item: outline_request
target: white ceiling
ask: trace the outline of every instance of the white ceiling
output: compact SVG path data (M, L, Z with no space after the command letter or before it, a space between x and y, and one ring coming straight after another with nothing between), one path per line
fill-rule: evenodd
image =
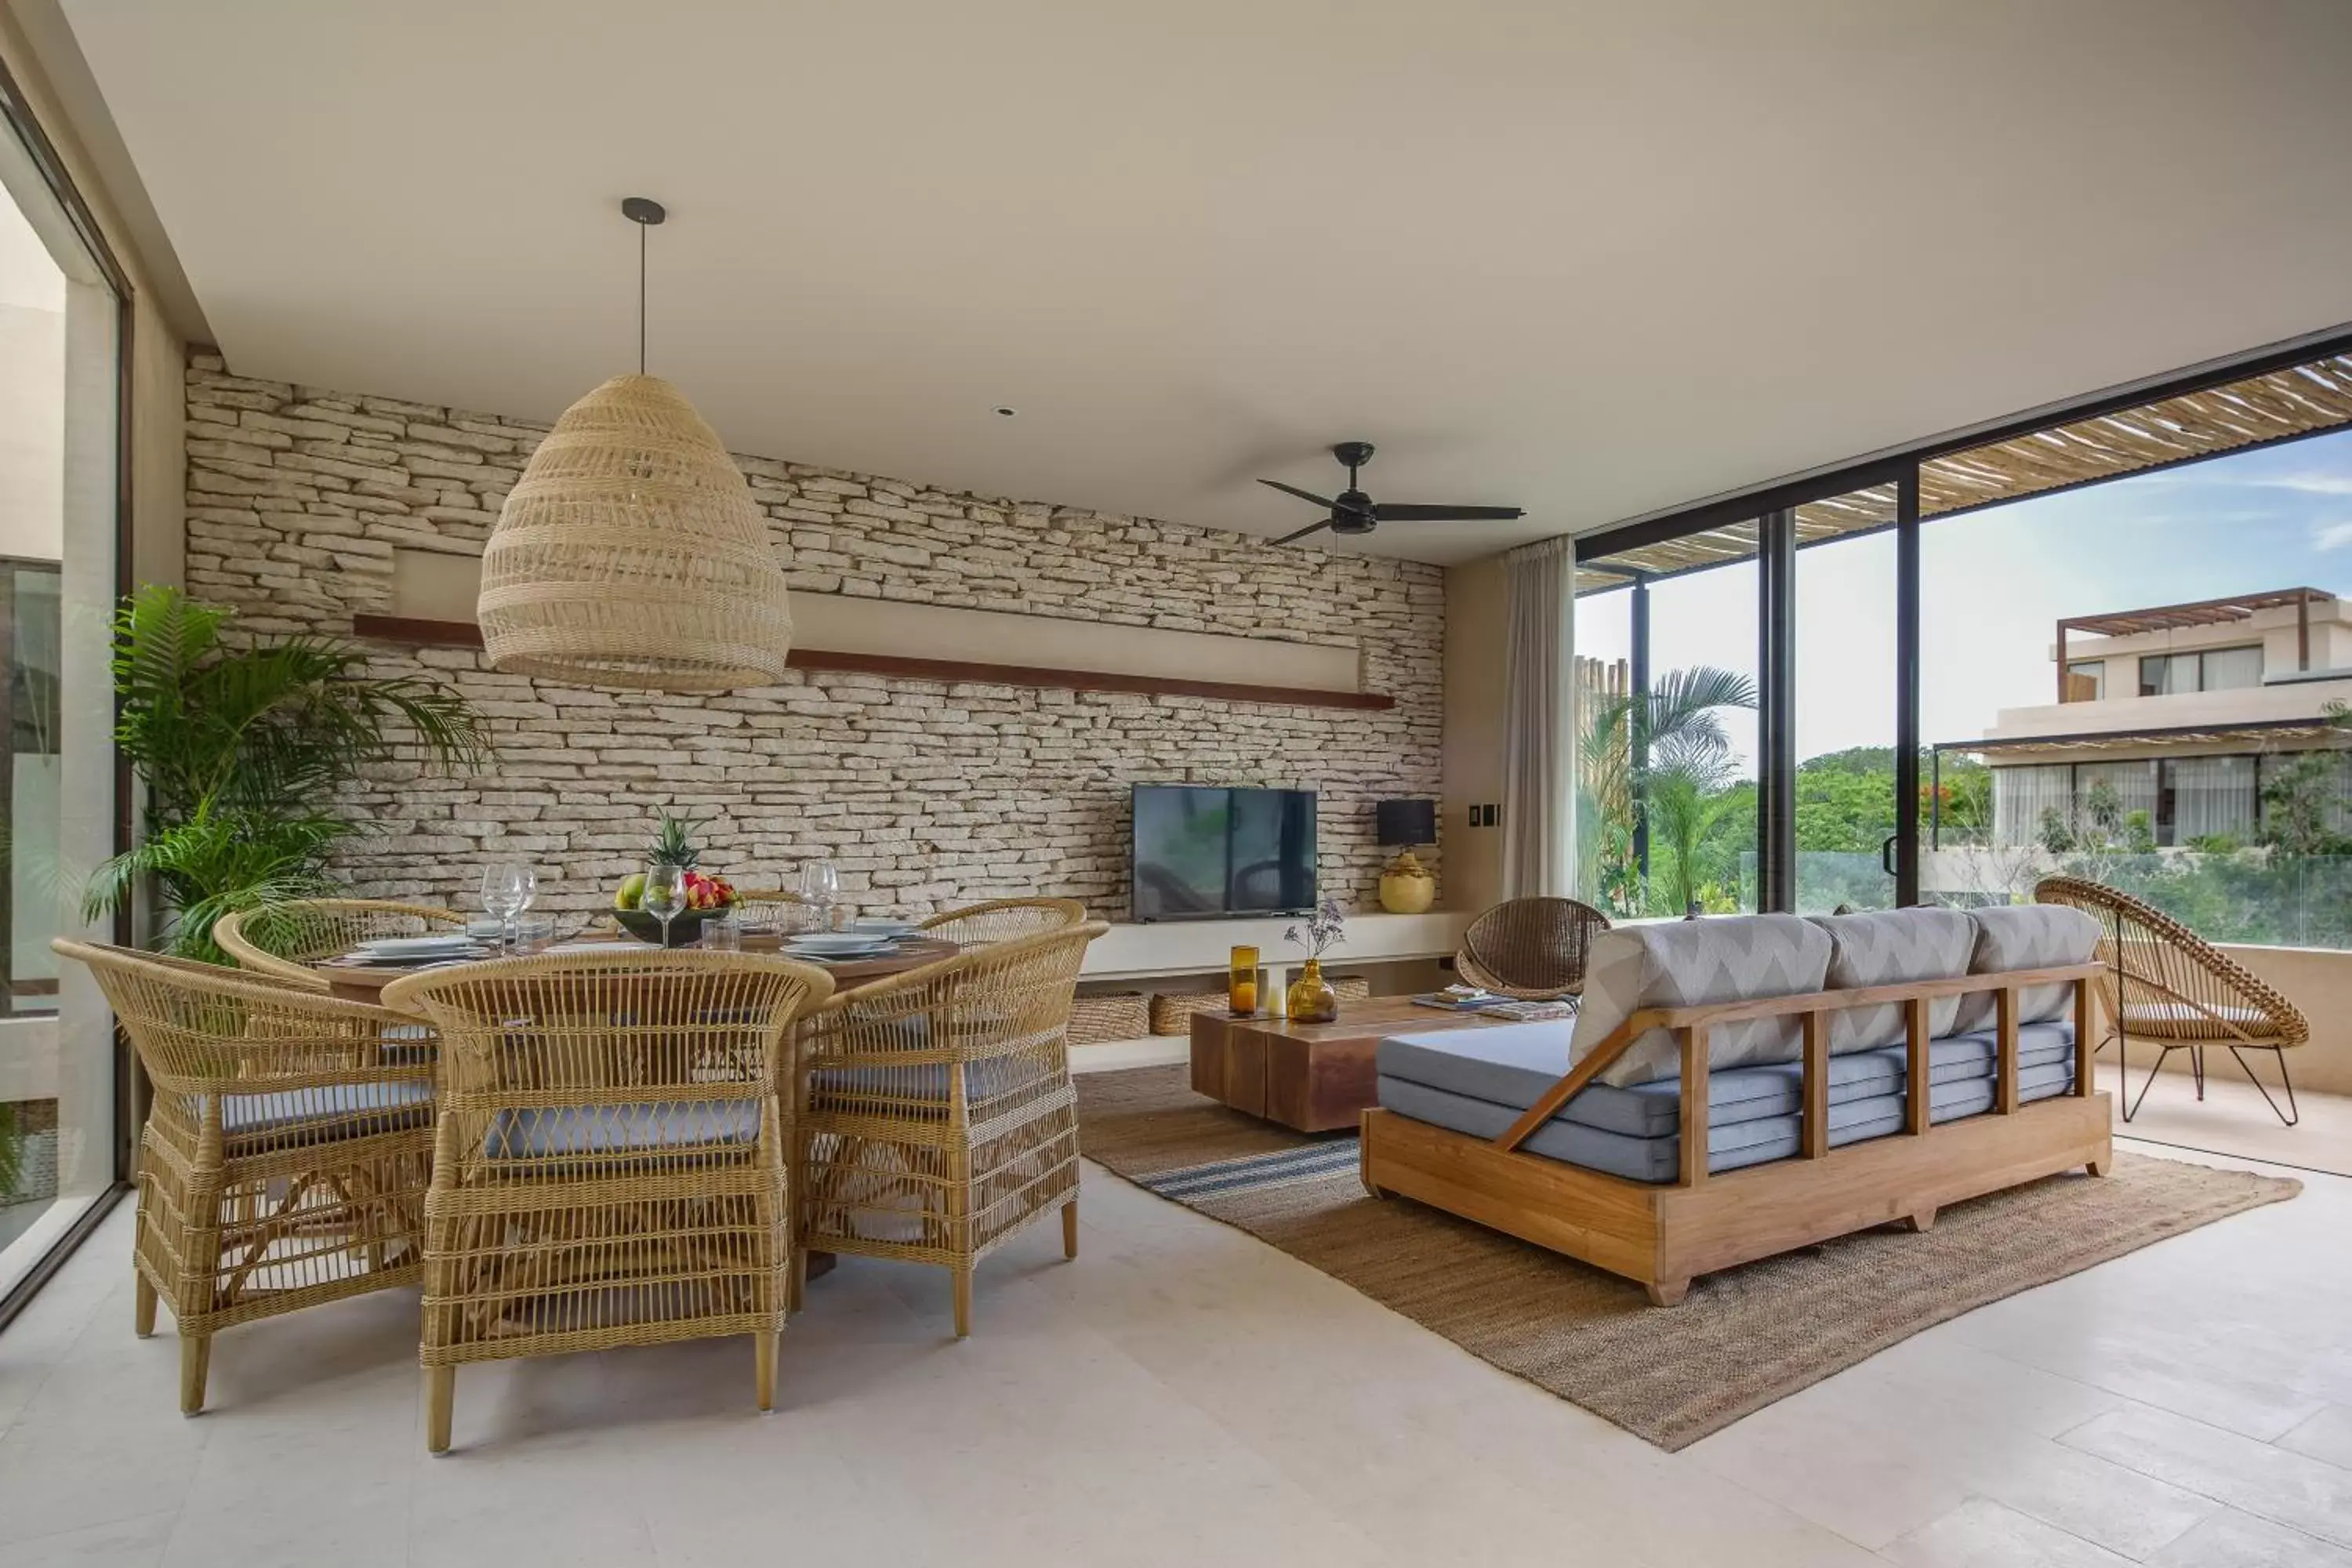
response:
M735 448L982 490L1275 534L1313 521L1313 509L1248 483L1262 474L1329 493L1331 440L1373 439L1375 499L1524 505L1523 523L1383 528L1372 547L1439 562L1623 518L2352 320L2352 4L2189 0L1651 0L1647 3L909 0L883 5L521 0L65 0L66 13L219 342L238 372L543 418L634 358L635 237L615 203L646 193L672 209L652 238L652 370L677 379Z

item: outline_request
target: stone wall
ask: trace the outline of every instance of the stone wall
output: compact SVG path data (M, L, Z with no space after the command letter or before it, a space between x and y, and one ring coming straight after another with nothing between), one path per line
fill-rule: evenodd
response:
M739 457L797 593L861 595L1112 623L1360 647L1367 689L1394 695L1392 710L1368 712L794 671L784 686L707 698L583 689L488 670L477 652L383 647L374 662L384 674L426 667L454 681L491 718L499 756L481 776L452 781L397 766L371 780L351 805L387 827L350 852L343 868L359 893L472 905L479 863L489 855L525 858L539 868L544 909L593 909L638 861L659 807L708 815L706 863L748 887L791 879L804 858L832 856L861 904L914 911L1027 891L1077 897L1107 919L1127 915L1128 785L1149 781L1312 787L1319 791L1323 886L1348 908L1374 909L1382 852L1371 842L1373 800L1438 793L1444 591L1438 567L1287 549L1236 533L963 494L761 457ZM546 426L394 400L236 377L203 354L188 369L186 584L194 596L235 606L247 633L349 632L354 613L391 613L394 547L478 556L500 503Z

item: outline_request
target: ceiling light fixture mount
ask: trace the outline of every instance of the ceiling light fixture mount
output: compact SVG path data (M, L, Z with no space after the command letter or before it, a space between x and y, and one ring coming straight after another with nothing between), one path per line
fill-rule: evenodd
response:
M646 374L646 231L667 217L660 203L633 195L620 205L640 234L639 372L613 377L571 405L531 456L486 542L478 616L491 667L580 686L703 692L778 684L782 679L793 633L787 591L763 516L723 443L675 385Z

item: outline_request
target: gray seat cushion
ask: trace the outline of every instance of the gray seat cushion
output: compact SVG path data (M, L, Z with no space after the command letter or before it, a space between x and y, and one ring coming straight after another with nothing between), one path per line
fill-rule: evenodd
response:
M1376 1047L1378 1075L1507 1108L1516 1116L1568 1070L1563 1061L1568 1023L1559 1021L1389 1037ZM1671 1136L1680 1125L1679 1076L1627 1088L1591 1083L1557 1113L1561 1120L1635 1138ZM1719 1128L1799 1111L1802 1102L1802 1064L1787 1062L1709 1072L1709 1125ZM1904 1090L1906 1051L1898 1046L1832 1057L1829 1099L1833 1108L1851 1101ZM1937 1084L1992 1075L1995 1042L1989 1032L1930 1042L1931 1081ZM2071 1024L2024 1025L2020 1031L2021 1068L2064 1058L2072 1050Z
M1378 1074L1522 1111L1564 1073L1569 1022L1558 1021L1391 1037L1381 1042L1376 1054ZM1589 1085L1559 1113L1566 1120L1633 1137L1671 1135L1679 1125L1679 1076L1623 1088L1598 1082ZM1793 1111L1801 1105L1801 1068L1796 1063L1710 1071L1709 1121L1719 1127ZM1900 1065L1893 1072L1874 1054L1864 1053L1832 1058L1831 1099L1833 1105L1899 1087Z
M948 1064L933 1061L892 1068L819 1068L809 1075L811 1104L819 1109L846 1101L919 1102L946 1106L951 1089ZM965 1066L965 1092L968 1101L993 1100L1061 1076L1033 1056L989 1058Z
M1679 1172L1680 1136L1634 1137L1555 1117L1519 1145L1523 1151L1635 1181L1652 1183L1672 1181ZM1377 1086L1383 1109L1486 1141L1502 1134L1517 1117L1512 1109L1416 1084L1382 1078ZM1709 1171L1722 1172L1782 1158L1797 1151L1801 1118L1786 1113L1708 1128ZM1835 1104L1831 1110L1831 1142L1838 1146L1900 1129L1905 1110L1901 1095L1883 1095Z
M689 1153L736 1150L757 1142L761 1122L761 1102L754 1099L500 1110L494 1115L485 1136L485 1156L499 1161L637 1152Z
M224 1096L221 1119L225 1134L245 1137L278 1134L315 1122L321 1137L362 1137L419 1125L430 1120L434 1092L432 1083L416 1078L369 1083L338 1085L268 1094Z
M1652 1183L1673 1181L1679 1173L1679 1100L1672 1083L1623 1090L1591 1085L1519 1146L1524 1151L1633 1180ZM1708 1171L1727 1171L1793 1156L1801 1150L1801 1069L1779 1064L1710 1075L1711 1087L1739 1079L1737 1099L1723 1102L1737 1119L1717 1122L1710 1096ZM1878 1050L1834 1058L1829 1142L1834 1147L1902 1131L1905 1116L1905 1059L1901 1050ZM1526 1109L1388 1074L1386 1055L1376 1089L1383 1109L1487 1141L1503 1134ZM1959 1038L1931 1045L1930 1121L1943 1123L1988 1111L1993 1101L1991 1040ZM2038 1032L2031 1056L2021 1029L2020 1100L2032 1101L2064 1092L2074 1081L2071 1040L2052 1025ZM1654 1129L1646 1134L1626 1131L1628 1124Z

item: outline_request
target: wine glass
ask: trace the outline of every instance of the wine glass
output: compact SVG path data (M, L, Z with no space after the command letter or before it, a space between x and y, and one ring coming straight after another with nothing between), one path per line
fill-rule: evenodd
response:
M804 900L817 910L816 926L821 930L830 930L832 910L838 898L840 889L838 870L830 859L819 859L803 865L801 874L801 891Z
M646 868L640 903L641 909L661 921L662 948L668 949L671 921L684 904L684 868L666 863L649 863Z
M485 868L481 877L480 896L486 912L499 922L502 942L507 942L516 919L530 903L535 892L535 875L530 868L515 862L495 862Z

